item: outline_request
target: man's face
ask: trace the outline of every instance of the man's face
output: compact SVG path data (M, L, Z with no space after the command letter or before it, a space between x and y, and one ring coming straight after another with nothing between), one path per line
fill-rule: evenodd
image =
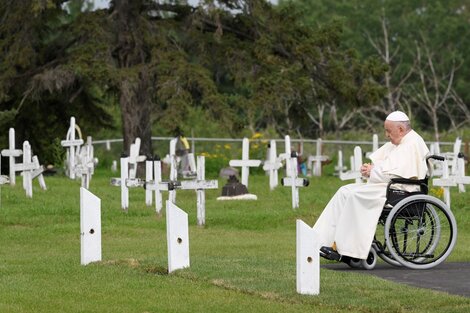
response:
M387 120L384 123L385 134L387 138L391 141L392 144L397 145L398 145L405 134L404 126L400 123Z

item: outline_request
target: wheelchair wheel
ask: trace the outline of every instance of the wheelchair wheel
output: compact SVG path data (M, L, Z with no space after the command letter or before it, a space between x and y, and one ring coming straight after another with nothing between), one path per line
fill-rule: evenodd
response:
M347 263L348 266L352 268L360 268L362 267L361 260L359 259L354 258L350 258Z
M384 227L386 244L387 248L394 260L406 267L414 269L426 269L431 268L441 263L448 257L455 245L457 234L457 228L455 219L452 213L444 203L437 198L426 195L416 195L405 198L401 201L393 208L388 216Z
M364 260L360 260L360 263L363 268L367 270L372 270L375 266L377 262L377 255L376 251L372 248L371 248L367 258Z

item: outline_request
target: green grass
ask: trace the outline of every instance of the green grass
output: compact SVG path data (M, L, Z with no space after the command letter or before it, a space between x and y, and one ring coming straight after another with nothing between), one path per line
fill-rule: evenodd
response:
M321 269L321 292L319 296L304 296L296 293L295 222L299 218L312 225L337 188L344 183L332 176L311 179L310 186L300 190L300 209L291 209L290 189L280 186L271 193L267 176L250 176L249 191L259 196L257 201L215 201L226 180L219 180L219 190L206 191L206 227L196 226L196 197L194 191L177 191L177 204L189 214L190 268L167 275L167 258L165 216L156 216L154 208L145 206L143 189L130 190L130 207L127 213L120 210L120 190L108 184L111 173L99 170L92 179L90 190L101 199L103 261L85 266L80 266L79 181L72 181L62 176L46 177L47 191L41 191L35 182L33 199L26 199L19 177L16 187L1 186L0 193L0 312L341 312L346 310L352 312L470 312L470 299L395 283L372 276L354 272L343 272ZM470 193L459 193L453 189L452 201L459 228L458 243L448 261L470 261Z

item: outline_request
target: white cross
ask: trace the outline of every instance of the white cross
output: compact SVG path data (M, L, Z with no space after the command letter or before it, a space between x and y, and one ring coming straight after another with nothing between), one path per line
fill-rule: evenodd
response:
M282 167L282 163L281 162L277 157L276 141L271 139L270 143L268 155L268 159L263 165L263 170L268 171L269 171L269 178L270 190L274 190L276 186L277 188L278 182L278 170Z
M347 171L347 166L346 168L343 164L343 155L342 150L339 150L338 153L338 162L336 167L335 165L335 170L338 174L338 176L341 176L346 169Z
M76 176L81 176L81 186L87 189L89 188L89 184L91 180L91 178L94 173L94 169L96 161L94 158L94 151L92 143L92 137L88 136L86 145L80 148L80 152L77 157L77 163L72 170L74 171Z
M248 188L249 167L257 167L261 164L261 160L250 160L249 157L249 142L248 138L243 138L242 153L242 160L230 160L229 165L233 167L241 167L242 169L241 178L242 184L246 186Z
M42 173L44 169L39 163L37 156L32 156L31 146L27 140L23 144L23 163L15 165L15 171L21 171L23 176L23 187L25 190L27 197L32 198L33 191L32 186L32 180L37 177L38 177L39 182L42 189L46 190L46 185Z
M316 155L314 156L310 156L308 157L307 166L309 169L312 169L313 176L321 176L322 166L321 168L321 163L324 161L330 160L328 156L322 155L322 140L319 138L316 143ZM312 162L313 164L313 169L312 166Z
M137 169L138 163L142 162L146 160L146 156L140 155L139 154L140 152L141 140L138 136L135 140L135 143L131 144L130 149L130 153L128 161L129 163L128 170L129 168L129 178L134 179L136 178Z
M16 149L15 146L15 132L14 128L10 128L9 131L9 149L4 149L1 151L1 155L7 157L9 157L9 175L10 185L14 186L16 183L16 174L15 157L18 157L22 155L23 151L20 149Z
M457 159L457 167L456 174L452 176L456 182L457 183L459 188L459 192L465 192L465 184L470 184L470 176L466 176L465 173L465 162L464 157L463 155L459 155Z
M377 150L378 150L378 136L377 134L373 134L372 141L372 151L366 153L366 157L368 157L374 152Z
M68 174L71 179L75 179L75 173L74 169L76 165L75 159L77 154L78 154L79 148L84 142L81 133L80 128L76 125L74 116L70 118L70 126L66 135L66 139L61 141L61 145L67 149L66 166L67 166ZM76 140L75 134L76 129L80 138Z
M454 187L457 186L456 180L450 177L449 176L449 172L448 161L446 158L443 162L443 166L442 168L443 170L441 178L439 178L433 179L433 185L443 187L444 191L444 201L450 209L451 200L450 197L450 187Z
M290 137L291 136L287 135L285 136L284 145L284 153L281 153L279 156L279 160L281 161L285 160L286 162L286 173L289 173L290 171L289 166L289 162L286 161L291 158L291 153L292 153Z
M176 195L176 189L187 190L195 190L197 195L197 221L198 225L205 225L205 189L218 189L218 180L205 180L205 156L198 156L197 161L197 176L196 180L189 180L161 182L161 174L155 174L155 181L144 184L147 190L153 190L158 191L161 195L161 191L167 191L172 192ZM162 208L157 206L157 211L158 213ZM174 202L169 199L170 202Z
M309 183L308 179L300 178L297 177L297 158L298 157L294 156L285 161L289 164L288 168L291 170L286 174L289 175L281 180L281 184L284 186L290 186L292 191L292 205L293 209L298 208L299 206L299 192L298 187L306 187Z
M362 182L362 176L360 172L360 168L362 165L362 151L360 147L358 146L357 145L354 149L354 155L351 159L351 167L350 171L340 173L340 179L344 181L344 180L348 180L355 179L355 182L358 183Z

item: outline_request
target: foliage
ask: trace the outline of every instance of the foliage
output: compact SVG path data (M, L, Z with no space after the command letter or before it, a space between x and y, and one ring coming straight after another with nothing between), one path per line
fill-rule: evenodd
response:
M88 1L48 1L39 6L32 0L12 2L0 12L4 20L0 29L1 46L0 107L3 111L0 122L17 128L20 139L29 138L41 158L51 141L65 132L69 116L74 115L83 129L93 132L100 127L121 126L126 149L137 136L142 139L142 154L152 153L151 141L152 129L160 129L169 134L176 128L190 128L184 125L192 119L191 111L203 110L207 119L215 121L232 136L247 129L252 133L265 128L275 128L280 134L300 132L307 137L317 132L303 112L314 102L335 99L342 111L351 107L372 105L382 94L381 88L376 82L383 71L377 64L361 61L353 51L342 49L340 40L341 26L335 23L314 29L299 22L300 11L292 7L277 9L264 0L222 1L217 6L212 0L195 7L170 1L114 0L108 10L91 11ZM114 122L110 115L117 103L120 108L120 123ZM42 130L50 120L55 124L47 131ZM31 17L24 23L18 23L21 15ZM33 132L41 135L34 138L27 137Z
M379 102L361 115L370 121L366 124L368 128L378 120L374 118L380 112L379 116L396 109L401 109L412 115L414 121L424 129L434 131L435 140L439 140L439 133L451 128L457 136L468 123L470 112L467 104L470 100L469 84L466 73L470 70L470 63L466 57L470 51L470 30L467 25L470 14L467 1L458 0L446 1L440 0L424 1L381 1L369 0L363 1L283 0L281 6L294 6L305 13L302 17L304 23L313 27L335 20L344 25L340 43L346 48L355 48L362 58L379 58L388 68L381 82L387 89L386 96Z

